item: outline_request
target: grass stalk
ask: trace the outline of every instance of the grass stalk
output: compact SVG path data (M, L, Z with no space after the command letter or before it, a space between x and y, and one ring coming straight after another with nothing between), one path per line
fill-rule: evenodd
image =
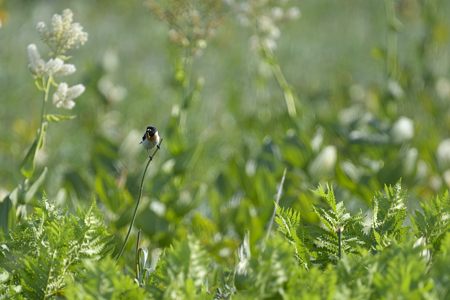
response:
M270 235L273 225L276 213L276 210L278 205L281 198L283 188L286 175L286 167L283 172L282 178L278 187L277 193L276 196L274 209L270 220L266 235L263 248L265 248L265 244L266 245Z
M162 137L159 143L155 149L153 153L149 158L148 160L141 179L139 191L139 194L135 208L133 213L132 220L129 226L125 239L123 243L120 251L116 258L116 262L121 257L126 246L130 234L136 218L138 208L141 200L143 188L144 179L147 172L148 168L154 157L160 148L160 146L163 142L163 138Z

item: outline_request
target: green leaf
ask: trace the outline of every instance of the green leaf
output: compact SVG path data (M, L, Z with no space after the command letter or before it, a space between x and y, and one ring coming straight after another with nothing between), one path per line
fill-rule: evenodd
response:
M36 137L26 155L21 165L20 169L22 174L27 178L31 178L34 173L35 165L35 161L36 155L38 150L42 148L44 139L45 137L47 127L47 123L45 122L41 127Z
M46 121L51 122L59 122L67 120L71 120L77 117L74 115L70 115L52 114L46 114L44 118L45 118Z
M36 193L37 191L44 181L48 170L47 167L45 167L38 179L32 184L26 192L25 195L25 203L28 203L33 197Z
M0 203L0 226L5 234L8 232L10 216L11 215L12 202L11 204L10 194L8 194Z

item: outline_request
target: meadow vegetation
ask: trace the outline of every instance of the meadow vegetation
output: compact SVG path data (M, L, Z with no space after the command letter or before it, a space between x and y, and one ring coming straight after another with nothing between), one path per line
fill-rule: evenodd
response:
M443 0L328 1L306 0L216 0L58 1L0 0L0 87L2 136L0 143L0 299L449 299L450 293L450 117L450 2ZM147 151L139 143L147 125L155 125L165 141L150 162Z

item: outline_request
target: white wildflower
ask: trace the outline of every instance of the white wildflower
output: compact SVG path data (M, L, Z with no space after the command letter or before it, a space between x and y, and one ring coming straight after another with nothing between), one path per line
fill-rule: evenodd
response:
M72 64L64 64L58 69L60 70L56 71L54 75L59 76L66 76L72 74L76 71L76 67Z
M402 143L412 139L414 136L414 125L412 120L406 117L400 117L394 124L391 129L391 133L392 141L395 143Z
M150 205L150 209L157 215L161 217L165 215L167 208L166 210L166 205L162 202L156 201L152 201Z
M124 99L127 93L127 91L124 87L116 85L111 81L108 77L104 76L99 81L97 86L102 95L106 98L107 101L112 102L118 102Z
M438 96L442 99L446 99L450 97L450 83L449 79L442 77L438 79L435 85L436 92Z
M261 41L263 46L268 49L272 51L276 49L277 48L277 44L275 40L271 38L266 38Z
M272 31L275 26L273 20L268 16L262 15L258 20L258 24L261 31L265 33L269 33Z
M337 150L335 146L330 145L323 148L320 152L310 165L308 170L311 176L317 179L320 179L320 177L328 175L334 172L335 167L337 159Z
M43 59L41 58L39 53L35 44L29 44L27 48L29 64L28 66L32 74L39 77L43 75L45 71L45 63Z
M444 173L443 171L443 177L445 184L446 182L447 187L449 187L450 189L450 168L448 171L447 169Z
M73 23L73 13L69 8L63 11L62 15L55 14L52 18L51 23L51 29L43 22L39 22L36 27L41 36L42 40L53 50L55 56L64 55L69 50L77 48L85 43L88 38L88 34L83 31L83 27L78 23Z
M256 24L254 35L258 36L258 43L257 47L250 47L254 50L258 51L262 48L267 48L270 50L274 50L277 46L277 41L281 35L281 32L278 25L283 22L292 20L298 18L300 15L300 11L297 7L289 5L289 1L271 1L261 0L251 1L247 0L238 2L227 0L226 2L231 8L235 10L238 21L241 25L246 26ZM250 45L254 46L254 39L251 37Z
M41 21L42 22L38 22L36 26L36 28L39 34L40 33L41 35L44 34L47 29L47 27L45 23Z
M282 8L280 7L273 7L271 11L271 13L272 17L276 20L281 20L283 18L284 14L284 12Z
M404 164L403 166L404 174L411 175L415 172L419 155L419 153L417 149L415 148L411 148L410 150L409 148L405 155L403 160Z
M402 98L404 95L404 91L401 86L397 81L393 80L389 80L387 86L390 93L396 98Z
M51 76L60 70L64 63L61 59L57 58L53 59L50 59L45 65L45 71L46 75Z
M442 169L450 168L450 138L449 138L442 141L441 142L438 146L436 152L438 166Z
M293 7L289 8L286 14L287 18L291 20L298 19L300 17L301 13L299 8L297 7Z
M53 96L53 102L57 108L59 108L72 109L75 105L74 99L78 97L84 92L85 88L82 84L80 84L70 87L68 87L67 83L64 83L64 82L59 84L57 90Z

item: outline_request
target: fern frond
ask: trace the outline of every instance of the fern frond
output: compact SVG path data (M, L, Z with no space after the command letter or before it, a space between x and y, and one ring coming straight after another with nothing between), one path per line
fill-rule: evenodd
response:
M347 252L356 252L359 246L365 244L361 238L362 232L362 217L360 214L353 216L347 211L342 201L336 202L334 191L332 187L327 184L327 191L321 185L314 192L322 198L327 206L323 207L316 205L312 208L320 220L320 225L316 229L311 231L313 244L315 245L315 263L324 264L331 262L335 263L342 255L342 251Z
M300 263L307 269L310 262L310 255L304 241L298 234L300 223L300 213L291 208L283 208L279 206L276 206L276 212L275 221L278 226L278 230L289 242L294 248L295 254Z
M403 239L406 232L406 228L403 225L406 218L406 193L402 188L400 182L393 186L385 186L384 193L377 193L373 199L372 218L371 223L373 240L372 241L372 246L374 246L374 242L381 247L385 247L390 244L394 240L399 241Z
M421 210L416 210L414 217L411 221L414 227L416 236L419 238L423 237L426 241L426 243L431 245L432 253L437 251L440 249L441 241L450 230L450 198L448 192L447 192L441 196L438 196L430 201L424 201L420 202Z
M82 258L100 259L103 252L107 247L107 242L110 238L106 231L106 228L92 207L85 215L70 215L57 208L45 198L30 217L12 231L6 242L7 250L5 254L0 257L0 267L4 268L23 287L23 295L28 298L37 299L53 296L60 293L65 286L66 278L73 275Z
M189 295L201 295L207 288L210 265L210 257L206 251L195 237L190 236L185 240L175 243L161 258L164 262L158 265L155 271L150 276L149 288L155 296L157 298L173 296L185 298Z

